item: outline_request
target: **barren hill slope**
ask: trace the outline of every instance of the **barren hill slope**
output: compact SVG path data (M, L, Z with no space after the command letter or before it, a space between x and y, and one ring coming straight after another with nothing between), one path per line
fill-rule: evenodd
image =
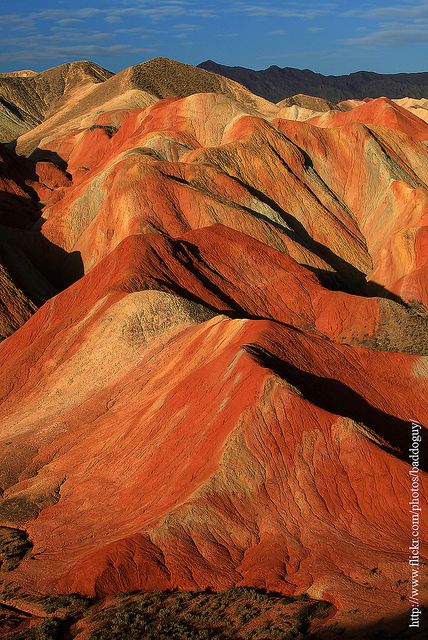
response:
M69 63L35 74L0 74L0 141L9 142L25 131L37 125L46 117L57 109L70 92L83 85L102 82L113 74L93 63L83 61L81 62Z

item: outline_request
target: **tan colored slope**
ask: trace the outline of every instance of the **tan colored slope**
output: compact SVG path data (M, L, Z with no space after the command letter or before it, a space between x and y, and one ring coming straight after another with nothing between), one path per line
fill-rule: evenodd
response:
M364 104L369 100L366 100L348 99L337 103L337 107L341 108L340 109L340 110L347 111Z
M134 108L143 108L156 102L156 98L146 92L129 88L126 84L122 87L116 87L117 91L111 91L111 86L101 87L91 84L75 88L68 96L67 101L49 117L40 124L22 135L18 138L16 148L19 154L30 156L39 146L47 147L52 139L78 128L92 126L97 119L104 113L111 113L109 121L114 125L116 119L112 112L128 111Z
M0 121L1 141L6 142L11 141L27 131L30 125L34 124L34 120L29 122L20 113L12 104L0 97Z
M0 78L2 77L6 77L10 76L15 77L32 77L36 75L40 72L36 72L32 70L20 70L18 71L4 72L0 72Z
M321 98L302 94L298 94L284 99L277 103L278 111L277 118L294 120L299 121L304 121L330 111L338 111L345 110L340 104L336 105L329 101Z
M424 98L420 99L409 98L395 99L394 102L408 110L414 115L421 119L428 124L428 99Z
M7 117L11 120L6 110L14 114L19 121L16 125L16 135L11 136L13 132L13 122L9 122L9 127L1 131L1 141L10 141L17 137L22 132L18 129L24 125L27 130L36 126L46 117L60 107L61 101L67 98L68 93L72 91L77 87L99 83L109 78L112 74L99 66L89 62L76 62L62 65L34 75L25 76L9 75L0 76L0 101L3 105L3 114L2 119L5 125Z
M148 92L141 89L130 81L129 75L122 72L100 84L87 84L82 86L76 85L73 91L69 92L67 99L48 117L38 126L29 131L17 140L17 149L20 154L30 155L37 146L46 146L53 137L63 135L69 131L82 127L90 127L104 112L123 111L128 111L134 108L143 108L156 102L157 98Z
M322 115L323 112L303 107L296 104L289 106L284 106L280 108L276 116L277 117L283 119L293 120L300 121L304 121L317 116Z
M296 94L296 95L286 98L276 104L281 108L294 106L298 106L302 108L318 112L326 112L332 110L342 110L337 105L323 98L300 94Z

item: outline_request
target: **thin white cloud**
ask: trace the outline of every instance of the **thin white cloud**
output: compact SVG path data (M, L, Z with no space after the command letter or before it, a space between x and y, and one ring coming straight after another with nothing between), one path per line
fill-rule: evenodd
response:
M388 20L396 18L408 20L428 19L428 1L423 1L425 2L413 3L413 2L406 6L402 3L398 4L379 7L373 7L371 2L368 6L361 5L359 9L354 9L343 12L342 16L359 17L366 19L388 19Z
M175 31L184 32L191 32L198 31L202 28L201 25L194 24L188 23L181 23L173 25L172 29Z
M121 21L121 17L113 15L109 15L104 17L104 20L108 23L113 24L122 22Z
M366 35L340 40L343 44L354 45L393 48L417 44L428 44L428 27L417 28L408 26L406 28L390 29L383 29L379 31L375 31Z
M331 13L337 10L337 3L332 3L314 2L296 3L292 2L274 3L269 2L249 3L239 1L232 4L229 9L230 12L242 13L255 18L271 17L286 18L295 18L303 20L312 20Z
M43 9L30 12L24 15L15 13L1 15L2 25L12 29L28 31L34 30L41 22L53 22L57 24L64 21L89 19L98 16L102 17L107 23L114 24L127 17L139 17L150 21L157 22L167 18L176 17L190 17L209 18L216 17L217 13L214 9L209 7L201 8L200 4L183 0L172 2L168 0L147 0L143 3L136 0L129 0L125 6L114 6L106 8L92 7L75 8L71 6L63 9Z
M156 28L139 25L140 26L133 27L121 28L115 29L114 34L161 34L166 32L162 29L158 29Z
M144 52L157 50L157 44L154 38L165 31L160 28L164 19L178 19L179 23L175 25L175 36L184 42L188 40L188 35L199 30L201 26L191 23L191 19L196 16L200 19L214 15L209 7L201 9L199 3L189 0L126 0L110 7L89 6L76 8L71 4L62 8L49 8L30 11L25 14L9 13L1 16L3 31L0 41L0 60L7 63L18 60L61 60L74 57L90 57L124 55L139 55ZM127 38L134 33L144 37L144 43L129 43ZM94 20L106 28L94 31ZM124 28L117 28L124 22Z
M21 53L24 56L33 56L34 52L53 46L59 46L81 48L89 46L97 46L96 43L109 41L113 39L112 35L108 33L98 32L87 34L81 34L77 31L69 30L65 30L61 32L53 34L35 34L29 42L26 37L14 38L4 38L0 40L0 49L6 50L10 50L11 46L16 46L16 53L14 53L14 58ZM107 47L117 46L116 43L104 45ZM67 44L64 45L65 40ZM11 58L9 53L9 59Z
M404 47L416 44L428 44L428 1L416 3L391 5L379 7L365 6L344 12L342 16L372 21L376 24L370 29L365 28L366 33L340 40L341 43L354 46L393 48Z
M30 61L59 60L78 58L127 55L138 56L147 51L157 52L162 43L161 37L173 36L176 44L191 46L191 36L202 29L204 20L218 16L213 0L207 0L202 7L200 0L119 0L110 6L90 0L86 7L74 7L72 2L66 5L37 9L37 3L29 1L29 11L21 14L16 11L1 16L1 23L4 28L0 38L0 60L4 64L22 60L29 65ZM94 24L105 26L94 31Z
M79 24L81 24L82 20L78 18L61 18L56 24L61 27L66 26L73 26Z
M60 62L64 60L73 60L85 58L92 58L104 56L110 56L145 55L149 53L157 52L155 48L131 47L127 45L114 45L110 46L92 45L75 45L73 46L51 46L43 48L35 48L31 53L31 58L33 62L43 62L51 60L56 60ZM28 60L28 52L22 51L17 51L13 61L23 61ZM10 55L4 54L0 54L0 63L10 63L11 59Z

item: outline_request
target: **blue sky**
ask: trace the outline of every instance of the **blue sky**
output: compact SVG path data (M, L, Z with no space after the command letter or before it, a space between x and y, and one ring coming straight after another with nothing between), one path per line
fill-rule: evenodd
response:
M364 69L386 73L428 71L428 1L392 0L356 3L346 0L334 2L292 2L277 0L216 0L56 0L0 0L0 71L30 68L38 71L68 61L88 59L115 71L157 56L167 56L193 65L210 58L223 64L244 66L259 69L273 65L306 68L326 74L342 74Z

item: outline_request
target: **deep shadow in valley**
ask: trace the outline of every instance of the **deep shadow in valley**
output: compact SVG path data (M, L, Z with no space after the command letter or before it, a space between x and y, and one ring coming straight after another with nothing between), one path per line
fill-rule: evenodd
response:
M3 160L0 164L0 178L6 181L11 180L22 190L20 194L4 190L0 191L0 259L20 289L38 306L82 276L84 271L80 252L68 252L45 237L40 231L43 222L42 216L42 207L37 193L31 184L39 181L35 166L39 162L49 162L63 171L67 169L66 163L57 153L46 150L37 150L28 158L16 154L16 141L5 145L0 145L1 156ZM67 270L62 269L67 262Z

